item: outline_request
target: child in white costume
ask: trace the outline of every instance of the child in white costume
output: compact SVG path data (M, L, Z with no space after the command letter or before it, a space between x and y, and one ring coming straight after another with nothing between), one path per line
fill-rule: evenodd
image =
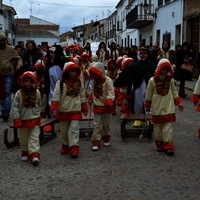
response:
M123 57L122 62L121 60L121 65L120 70L116 79L114 82L114 86L116 87L120 87L120 92L119 90L120 95L121 105L121 110L123 114L127 114L131 113L131 94L129 94L127 93L128 81L129 70L130 66L132 66L134 61L133 60L132 58L128 57Z
M155 141L157 148L158 152L164 151L170 156L174 155L174 146L172 137L173 131L172 123L176 121L175 110L175 104L181 112L184 108L182 102L177 92L174 81L173 76L173 72L172 67L168 59L161 59L158 64L154 75L149 81L146 90L146 100L145 107L147 112L149 112L151 108L152 118L152 122L154 125L154 133Z
M109 59L107 63L107 67L105 72L107 76L111 78L113 82L113 84L115 80L118 75L118 69L116 65L116 61L113 59ZM114 87L115 93L115 98L113 102L113 108L112 115L116 115L116 100L117 92Z
M27 71L22 74L19 78L19 82L22 88L18 90L14 97L13 103L14 127L18 128L18 132L19 140L21 148L21 160L26 162L29 158L33 165L37 165L40 161L40 148L39 135L40 131L39 127L40 123L40 118L42 102L40 93L38 89L36 89L36 78L33 72L29 71Z
M191 102L193 102L193 103L196 107L196 111L199 112L200 112L200 76L199 76L194 89L193 94L191 98ZM200 128L199 126L198 133L198 137L200 140Z
M94 128L92 136L92 141L93 145L92 150L97 151L100 147L100 140L102 139L104 143L104 146L109 146L110 144L110 133L109 135L111 119L113 107L113 102L115 98L113 83L112 79L105 75L105 71L104 64L100 62L95 62L89 69L89 73L92 80L93 80L92 87L92 93L88 95L90 96L88 98L89 104L93 103L94 123Z
M196 107L197 105L196 110L196 111L200 112L200 100L199 102L200 98L200 76L199 76L195 86L191 100L194 104Z
M88 54L84 52L83 52L81 56L82 62L81 68L83 75L83 83L85 88L87 88L89 83L89 77L88 70L90 66L90 60L89 60L90 58Z
M62 79L56 83L52 100L51 109L56 117L60 122L61 136L61 154L65 154L69 153L72 158L77 158L79 153L79 144L78 146L79 137L80 121L82 118L82 114L87 115L88 108L86 102L85 90L79 78L81 71L79 66L73 62L65 63L62 75Z
M38 59L34 65L33 68L36 78L37 86L37 88L40 92L43 104L42 106L41 117L44 118L46 117L46 113L47 99L47 83L45 79L46 79L46 74L45 76L46 70L45 72L46 66L46 61L43 59Z

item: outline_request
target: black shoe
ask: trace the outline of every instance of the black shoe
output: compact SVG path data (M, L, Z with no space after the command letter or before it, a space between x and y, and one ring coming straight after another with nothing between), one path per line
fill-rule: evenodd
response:
M164 152L164 149L162 148L157 148L157 152Z
M9 116L6 115L2 115L3 121L6 122L9 120Z
M40 161L38 158L33 158L31 162L33 166L38 166L38 165Z
M74 159L78 158L78 155L70 155L70 157Z
M173 156L174 155L174 151L172 150L167 150L166 153L168 156Z

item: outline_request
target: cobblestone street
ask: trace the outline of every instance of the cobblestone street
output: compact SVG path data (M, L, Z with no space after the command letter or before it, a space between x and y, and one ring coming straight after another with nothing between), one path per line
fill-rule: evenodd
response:
M197 200L200 195L199 186L200 188L200 141L197 135L199 124L200 114L195 111L195 106L189 101L193 91L187 91L188 97L182 100L186 110L182 113L177 110L177 121L174 125L174 134L175 154L172 158L163 153L157 153L154 143L154 139L149 140L146 137L141 140L135 137L130 137L123 140L120 135L120 113L113 117L111 131L112 136L110 147L103 147L97 152L91 151L91 143L90 139L84 138L80 138L80 156L76 159L71 159L69 155L60 155L60 135L41 147L41 162L38 167L34 167L28 162L21 162L20 157L20 147L14 147L8 150L3 143L3 130L9 127L10 122L5 123L0 120L0 131L2 135L0 143L1 148L0 173L0 200L50 200L54 199L73 200L112 200L116 199L123 200L153 200L157 199L168 200ZM9 139L12 140L12 130L9 128ZM88 122L86 122L85 126L88 126Z

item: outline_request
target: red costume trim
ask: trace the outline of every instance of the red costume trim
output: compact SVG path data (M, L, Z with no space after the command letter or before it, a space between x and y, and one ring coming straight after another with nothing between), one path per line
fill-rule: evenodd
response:
M120 99L123 99L127 97L127 94L125 93L120 93Z
M173 142L164 142L163 144L163 148L165 151L170 150L174 150L174 147Z
M33 158L38 158L40 161L40 153L32 153L29 157L32 163Z
M196 103L200 102L199 101L199 95L195 94L193 94L191 98L191 102Z
M168 67L169 72L165 79L166 80L170 81L173 77L172 65L168 62L164 62L160 64L159 67L160 68L157 68L154 75L154 79L159 80L160 80L159 76L161 73L162 68L167 67Z
M119 70L121 66L121 63L124 57L120 56L119 56L116 61L116 66Z
M114 109L112 107L104 106L98 106L94 105L93 108L93 112L97 114L110 113L112 113L112 109Z
M72 62L71 63L67 62L69 63L65 63L64 68L62 75L62 78L65 79L65 76L68 71L72 69L76 69L77 71L77 79L79 77L81 73L81 69L80 68L77 64Z
M159 148L160 148L164 150L165 151L170 150L174 150L174 147L173 142L165 142L156 140L155 142L158 149Z
M158 148L162 148L163 150L163 145L164 143L165 142L156 140L155 143L157 147Z
M77 120L81 120L82 119L82 115L81 112L77 112L79 111L75 112L66 113L62 112L59 112L57 116L56 117L57 120L62 121L68 121Z
M120 93L120 87L116 87L115 89L117 94Z
M129 114L130 113L130 109L128 107L122 106L121 110L122 108L122 113L125 114Z
M145 108L151 108L151 101L146 101L145 104Z
M91 67L89 70L89 72L92 78L92 74L97 74L103 81L104 77L101 70L96 67Z
M200 112L200 105L197 105L196 110L198 112Z
M22 123L20 119L14 119L14 120L13 124L15 128L20 128L22 125Z
M133 62L133 59L131 58L124 58L121 64L121 71L122 71L128 66L130 62Z
M104 103L104 105L109 107L113 107L113 101L110 99L106 99Z
M23 79L26 77L30 78L33 80L35 87L37 86L36 79L36 78L33 72L29 71L27 71L23 73L18 79L18 82L22 88L24 84L23 83Z
M93 101L93 95L91 94L89 95L88 96L88 101L94 102Z
M52 101L52 103L50 107L51 110L58 110L58 102Z
M22 124L20 128L31 128L37 125L38 126L40 126L41 122L40 118L34 118L36 119L22 120L21 121Z
M81 111L84 112L88 112L88 107L86 103L87 102L81 104Z
M182 104L182 100L180 98L176 98L175 100L174 98L174 102L176 106Z

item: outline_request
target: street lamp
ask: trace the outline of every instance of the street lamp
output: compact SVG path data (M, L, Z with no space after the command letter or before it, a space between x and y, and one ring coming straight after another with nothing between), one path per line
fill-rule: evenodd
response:
M149 8L149 6L145 0L145 2L143 6L144 12L146 15Z

